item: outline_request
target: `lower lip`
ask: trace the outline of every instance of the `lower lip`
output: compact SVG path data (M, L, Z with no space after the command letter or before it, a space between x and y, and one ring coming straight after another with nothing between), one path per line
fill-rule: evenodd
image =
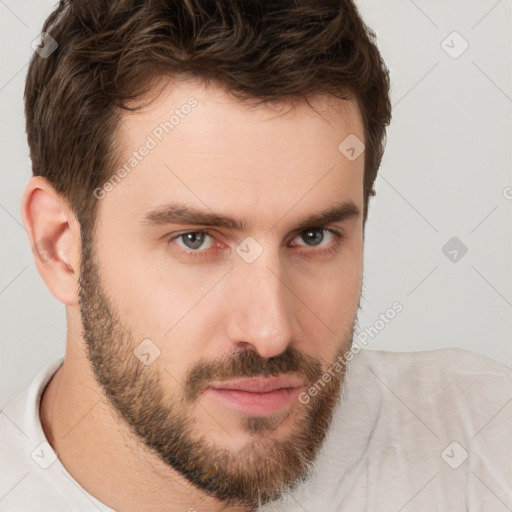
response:
M242 413L254 415L261 415L270 414L281 410L295 401L299 393L301 388L284 388L263 393L250 392L238 390L228 390L224 389L208 388L206 392L216 398Z

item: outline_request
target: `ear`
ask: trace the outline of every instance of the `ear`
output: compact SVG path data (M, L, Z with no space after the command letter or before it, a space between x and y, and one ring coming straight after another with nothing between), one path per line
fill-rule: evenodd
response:
M31 177L24 191L22 199L22 215L25 228L27 230L37 269L50 291L58 300L66 305L78 305L78 283L80 259L80 226L67 201L55 191L46 179L40 176Z

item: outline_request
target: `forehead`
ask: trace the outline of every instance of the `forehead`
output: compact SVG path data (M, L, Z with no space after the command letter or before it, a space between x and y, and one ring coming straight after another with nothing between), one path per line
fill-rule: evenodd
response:
M364 128L355 100L340 100L328 95L317 95L307 102L257 104L253 101L241 102L223 89L213 84L206 86L201 81L181 80L158 87L158 91L144 107L132 112L123 112L118 132L118 170L123 168L121 179L115 179L100 207L106 208L107 202L136 216L144 215L149 208L168 202L182 201L225 213L232 207L238 209L229 211L242 217L248 212L270 221L292 207L311 209L319 201L333 203L350 199L362 209L363 191L364 154L352 161L346 158L338 147L350 135L364 142Z

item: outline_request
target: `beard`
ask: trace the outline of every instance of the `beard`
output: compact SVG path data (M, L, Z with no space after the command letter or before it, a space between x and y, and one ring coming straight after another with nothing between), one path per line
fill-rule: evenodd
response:
M292 404L288 412L266 416L240 416L235 427L249 434L247 443L235 450L217 445L203 433L193 414L203 391L212 382L230 378L275 376L292 372L301 377L308 388L320 379L325 370L319 360L301 352L289 345L285 352L270 358L263 358L253 350L237 350L224 357L213 360L199 359L190 366L183 380L172 391L162 384L160 376L166 368L159 368L158 360L145 367L133 352L140 342L116 311L115 304L107 296L102 285L92 242L87 234L82 233L82 254L79 287L79 300L83 331L88 357L95 377L114 412L136 437L170 467L203 492L228 505L243 505L253 510L291 491L312 475L315 458L327 434L335 409L339 402L345 371L345 364L327 383L323 382L317 394L310 397L308 404ZM332 363L351 346L355 317L348 335L340 342ZM285 439L271 436L286 419L290 424Z

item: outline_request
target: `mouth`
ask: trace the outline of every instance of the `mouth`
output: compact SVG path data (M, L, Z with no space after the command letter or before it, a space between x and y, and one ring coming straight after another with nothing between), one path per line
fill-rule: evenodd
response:
M213 383L205 390L205 394L240 413L252 415L265 415L275 413L289 406L293 403L304 386L302 381L297 377L279 376L266 378L246 378L225 382Z

